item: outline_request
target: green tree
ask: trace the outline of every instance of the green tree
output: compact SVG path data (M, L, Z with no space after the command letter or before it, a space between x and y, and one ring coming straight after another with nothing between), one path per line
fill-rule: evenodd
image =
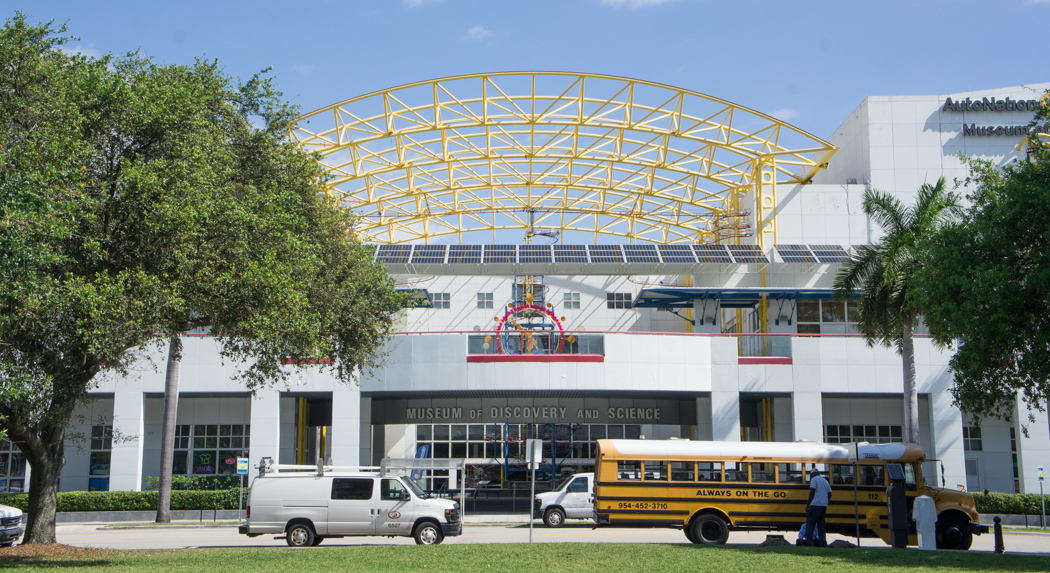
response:
M918 190L915 206L905 207L895 196L873 189L866 190L863 200L863 209L886 233L877 243L859 247L857 253L844 263L836 276L834 287L838 296L848 298L859 290L858 319L860 328L870 346L877 344L895 348L902 357L905 407L905 440L912 443L919 443L919 420L913 337L916 324L923 314L916 296L915 275L922 267L922 241L960 211L955 196L945 190L945 181L942 177L933 185L925 184Z
M379 363L393 313L403 305L383 267L370 261L370 252L352 238L352 219L322 194L318 164L287 141L287 128L296 111L282 103L269 80L258 76L238 86L212 62L199 61L192 65L159 65L133 55L92 59L62 52L64 28L31 24L19 13L0 30L0 421L32 466L26 542L53 543L56 491L64 459L66 429L76 407L101 371L123 376L144 345L163 346L174 334L208 324L225 359L239 366L239 376L250 390L281 380L310 357L329 357L336 377L346 382Z
M970 160L972 193L967 196L971 204L962 220L943 228L931 239L928 257L917 280L922 290L924 314L932 336L943 344L960 341L950 364L954 374L953 397L962 410L977 417L1010 417L1019 395L1029 407L1042 409L1050 392L1050 200L1050 150L1045 132L1030 137L1031 160L1018 161L999 169L984 161ZM1046 96L1036 118L1045 123L1050 116Z

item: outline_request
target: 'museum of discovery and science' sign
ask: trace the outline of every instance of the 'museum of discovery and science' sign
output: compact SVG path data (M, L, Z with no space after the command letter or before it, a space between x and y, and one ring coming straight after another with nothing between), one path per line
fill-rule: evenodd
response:
M957 100L947 97L940 111L945 112L1034 112L1039 109L1039 100L1014 100L1008 97L1003 99L989 98ZM1032 126L1026 125L986 125L982 126L975 123L963 123L963 136L1027 136L1033 133L1050 133L1050 124Z
M696 399L652 399L558 398L471 398L467 399L373 399L373 424L490 423L548 423L696 425Z

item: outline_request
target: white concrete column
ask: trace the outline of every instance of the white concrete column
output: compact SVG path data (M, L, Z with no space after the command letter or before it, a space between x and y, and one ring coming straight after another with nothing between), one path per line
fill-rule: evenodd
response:
M1042 466L1044 470L1044 476L1050 476L1050 420L1045 409L1048 404L1044 403L1044 411L1033 411L1034 420L1028 422L1030 413L1023 404L1018 406L1014 417L1027 426L1027 437L1020 429L1016 430L1018 455L1018 469L1021 493L1038 494L1040 490L1037 471L1038 466ZM1050 493L1050 481L1043 481L1043 494Z
M251 482L258 474L254 466L264 457L271 457L276 464L279 460L280 434L280 392L275 389L266 388L258 390L251 399L250 411L251 437L249 452L249 476Z
M717 441L740 441L740 403L738 391L728 391L716 390L711 392L712 440Z
M337 387L332 391L332 406L333 410L332 423L333 436L331 448L331 456L335 465L351 466L362 464L361 451L362 442L361 423L362 403L360 389L337 383Z
M791 396L791 406L793 422L793 437L794 441L804 440L818 442L822 442L824 438L823 433L823 421L822 394L818 391L796 391Z
M132 388L121 384L115 389L113 407L113 440L111 454L109 490L114 491L142 491L143 444L145 440L143 414L143 393L138 383Z
M939 391L934 391L929 395L930 411L931 442L933 446L933 452L928 452L927 457L940 460L935 476L926 476L929 484L954 489L966 485L965 460L962 433L963 424L961 411L953 405L951 396L945 384ZM943 483L941 469L943 465Z

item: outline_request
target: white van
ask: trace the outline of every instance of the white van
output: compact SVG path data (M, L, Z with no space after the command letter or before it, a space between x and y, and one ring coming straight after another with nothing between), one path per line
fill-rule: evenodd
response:
M247 524L239 527L239 533L252 537L269 534L285 538L290 547L306 547L319 544L324 538L354 536L412 536L419 545L439 544L447 536L458 536L463 532L459 504L450 500L431 498L405 476L381 475L377 472L343 472L333 467L310 473L303 471L280 472L284 468L301 468L305 466L275 466L271 464L263 467L252 485L247 502Z
M560 527L566 518L573 519L593 519L593 497L594 473L580 473L568 477L553 491L535 495L533 519L542 517L544 524L550 527Z

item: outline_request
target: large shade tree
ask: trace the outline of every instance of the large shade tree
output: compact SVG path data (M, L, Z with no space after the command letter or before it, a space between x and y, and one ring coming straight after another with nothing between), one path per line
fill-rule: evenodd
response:
M854 255L841 266L834 283L835 292L842 298L852 297L859 292L858 309L859 326L870 347L877 344L895 348L902 358L904 391L904 431L906 442L919 443L919 419L913 336L922 312L916 293L915 276L922 266L923 241L958 213L959 206L954 195L946 190L945 180L941 178L934 185L924 184L918 191L914 206L907 207L896 197L888 193L872 189L866 191L863 198L863 210L886 233L877 242L859 247Z
M26 542L53 543L57 483L63 466L67 427L77 407L102 373L123 375L145 346L166 344L176 332L208 324L224 358L239 366L239 376L250 390L281 380L308 357L329 357L335 376L346 382L379 363L393 313L403 304L382 267L370 261L370 252L352 239L352 220L320 192L317 163L287 142L286 130L296 111L283 104L267 79L258 76L238 86L212 62L199 61L192 65L159 65L135 55L91 59L62 51L64 29L30 23L19 13L0 30L0 424L23 452L31 468Z
M968 196L971 205L961 220L942 229L931 240L927 260L917 278L924 294L923 307L931 335L941 343L959 342L950 364L954 374L953 397L962 410L977 417L1012 417L1018 396L1030 407L1042 409L1050 393L1050 210L1050 141L1044 129L1050 113L1046 96L1036 117L1044 132L1034 133L1028 142L1029 156L999 169L985 161L970 161L972 191Z

